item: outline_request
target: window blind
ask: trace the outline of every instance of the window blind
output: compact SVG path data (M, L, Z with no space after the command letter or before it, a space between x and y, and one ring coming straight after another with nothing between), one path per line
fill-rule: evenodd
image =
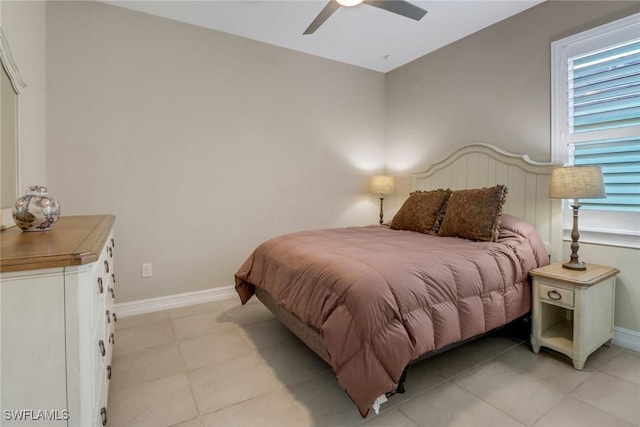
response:
M569 59L569 125L571 132L575 133L636 125L640 125L640 39L627 43Z
M640 125L640 38L631 41L579 56L569 58L568 94L569 110L569 132L575 134L584 134ZM591 140L587 137L573 144L573 164L578 165L598 165L602 167L607 195L607 199L584 199L580 201L584 209L627 211L640 211L640 135L631 137ZM605 135L599 132L600 138Z
M640 211L640 135L637 137L623 138L593 141L573 144L573 157L575 165L598 165L602 168L607 196L603 199L581 199L580 202L584 209L600 209L620 211Z

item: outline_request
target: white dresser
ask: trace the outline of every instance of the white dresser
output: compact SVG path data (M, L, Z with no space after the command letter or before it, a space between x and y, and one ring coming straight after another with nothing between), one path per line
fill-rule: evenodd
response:
M0 232L0 288L1 320L0 353L1 365L0 378L1 426L88 426L107 425L107 402L116 315L113 311L115 280L114 256L116 243L113 234L114 216L91 216L61 217L50 232L22 232L16 227Z

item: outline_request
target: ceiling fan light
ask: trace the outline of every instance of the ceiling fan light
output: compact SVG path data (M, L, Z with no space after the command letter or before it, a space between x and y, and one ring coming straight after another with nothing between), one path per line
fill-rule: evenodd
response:
M336 0L341 6L345 6L349 7L351 6L355 6L361 3L362 3L363 0Z

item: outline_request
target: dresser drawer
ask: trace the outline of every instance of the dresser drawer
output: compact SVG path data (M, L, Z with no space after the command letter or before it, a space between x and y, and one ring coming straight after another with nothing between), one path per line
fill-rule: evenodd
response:
M106 382L103 378L98 387L97 397L94 405L95 411L95 419L94 426L98 427L101 426L106 426L108 422L107 401L108 388Z
M540 282L539 285L539 299L544 302L563 307L570 308L574 308L574 291L569 289L562 288L551 284Z
M91 321L94 325L99 321L98 317L102 315L104 311L107 289L108 291L108 283L105 279L100 270L96 268L92 276L91 282L92 292Z

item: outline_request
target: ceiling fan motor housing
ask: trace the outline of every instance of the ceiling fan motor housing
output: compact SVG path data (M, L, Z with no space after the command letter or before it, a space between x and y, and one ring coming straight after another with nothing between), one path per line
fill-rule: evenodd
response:
M330 0L314 20L304 32L303 35L313 34L336 10L342 6L355 6L363 3L418 21L427 13L427 11L407 1L401 0Z

